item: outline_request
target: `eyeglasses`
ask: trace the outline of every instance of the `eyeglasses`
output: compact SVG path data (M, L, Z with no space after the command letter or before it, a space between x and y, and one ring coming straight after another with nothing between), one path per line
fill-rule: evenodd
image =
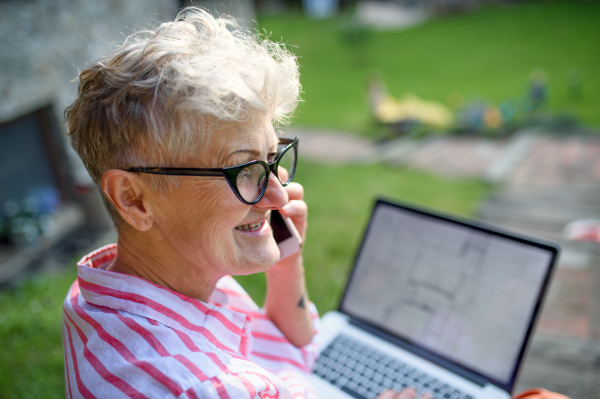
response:
M221 176L225 178L236 195L244 204L253 205L260 201L266 191L271 171L273 172L283 186L287 186L293 179L296 167L299 138L292 139L280 138L275 159L269 163L257 160L230 167L220 168L174 168L152 167L131 167L124 171L162 175L187 176ZM280 173L283 168L287 173L287 179L282 181Z

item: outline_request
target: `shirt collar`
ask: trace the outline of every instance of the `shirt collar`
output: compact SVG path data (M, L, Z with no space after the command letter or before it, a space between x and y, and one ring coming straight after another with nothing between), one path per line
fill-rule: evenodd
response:
M210 336L209 341L222 349L240 353L240 345L245 337L250 320L247 315L227 308L229 302L227 294L217 288L212 293L208 303L189 297L136 276L103 270L101 266L113 261L117 254L117 244L112 244L101 248L84 257L78 264L78 282L81 295L88 303L130 313L156 321L176 330L186 330L191 335Z

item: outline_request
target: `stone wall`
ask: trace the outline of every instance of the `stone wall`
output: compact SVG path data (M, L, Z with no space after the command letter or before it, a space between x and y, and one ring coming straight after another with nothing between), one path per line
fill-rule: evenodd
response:
M5 0L0 2L0 123L6 122L45 106L51 105L58 121L63 121L63 113L65 106L74 100L77 87L76 77L79 70L88 63L96 60L107 51L112 43L121 42L130 33L174 18L181 2L175 0ZM87 175L76 155L68 148L68 152L76 180L85 180Z

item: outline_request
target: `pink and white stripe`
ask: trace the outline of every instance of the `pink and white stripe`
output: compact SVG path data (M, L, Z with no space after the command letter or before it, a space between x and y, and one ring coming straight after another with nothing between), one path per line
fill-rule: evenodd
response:
M83 258L78 265L79 273L64 302L63 339L65 362L65 381L67 398L218 398L315 398L315 393L306 381L317 355L317 347L314 342L301 348L294 348L232 277L221 279L207 304L134 276L105 271L102 267L116 257L116 244L101 248ZM318 319L316 309L310 304L317 329Z

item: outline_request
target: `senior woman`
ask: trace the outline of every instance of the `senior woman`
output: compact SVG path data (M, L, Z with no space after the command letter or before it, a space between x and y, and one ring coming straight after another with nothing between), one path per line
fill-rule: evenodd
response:
M298 66L294 57L284 47L241 30L231 20L214 18L200 9L185 9L173 22L162 24L157 30L134 35L108 55L81 71L77 100L65 111L71 142L100 190L118 231L118 243L104 247L84 257L78 264L78 276L65 299L63 330L66 394L68 398L166 397L183 398L292 398L315 397L306 381L316 357L315 333L318 316L306 293L301 251L282 259L269 224L270 213L278 211L293 221L301 236L305 237L307 209L300 184L293 183L298 140L277 137L273 125L287 120L296 107L300 91ZM266 303L261 310L230 276L265 272L267 277ZM414 398L414 390L382 393L382 398Z
M78 277L65 300L63 329L67 397L180 397L184 398L301 397L311 395L303 380L315 360L316 348L313 342L317 312L306 296L301 252L282 260L269 225L270 211L278 211L292 220L303 238L307 211L301 185L292 182L298 141L278 138L272 124L285 121L297 105L300 88L296 59L284 47L239 30L231 20L216 20L204 11L187 9L174 22L162 24L156 31L132 36L121 46L81 72L77 99L65 112L71 142L100 190L118 231L118 242L91 253L78 264ZM268 288L264 310L260 310L230 275L242 275L267 271ZM285 160L288 170L278 166Z

